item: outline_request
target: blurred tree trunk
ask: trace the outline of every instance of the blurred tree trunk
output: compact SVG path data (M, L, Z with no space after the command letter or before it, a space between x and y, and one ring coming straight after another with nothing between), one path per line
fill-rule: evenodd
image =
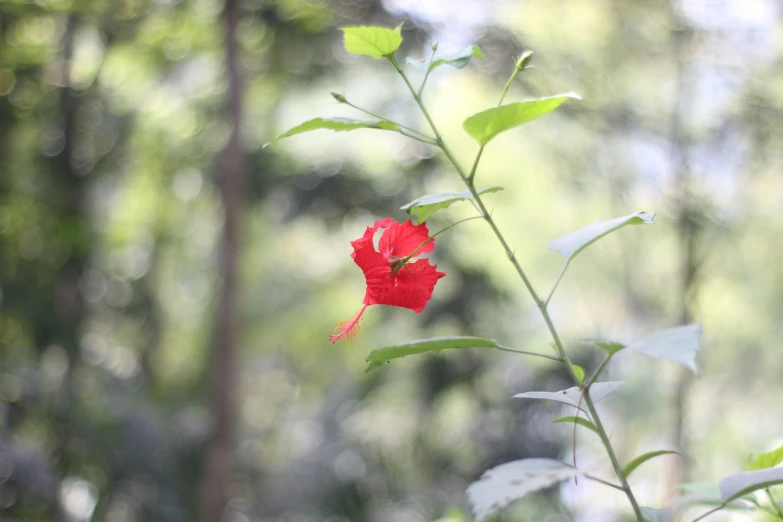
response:
M212 436L207 449L202 496L202 516L204 522L220 522L230 495L230 484L234 463L234 442L236 363L237 271L240 217L247 167L247 159L241 141L242 91L239 69L236 30L239 9L236 0L226 0L224 10L226 65L229 85L225 116L232 125L232 135L217 161L217 178L224 211L224 224L220 256L222 283L218 299L215 336L212 347L211 376L211 402L213 426Z
M674 172L674 208L677 238L680 254L677 322L682 325L690 324L693 319L691 304L696 288L696 274L697 270L696 247L698 232L697 217L699 210L692 191L691 168L688 157L688 140L683 129L683 109L689 103L688 82L686 66L693 30L678 14L676 3L670 3L669 7L672 24L672 53L675 64L675 104L671 114L670 141ZM679 370L674 400L673 417L674 430L672 443L679 456L666 460L669 464L663 475L663 486L662 491L665 501L670 501L677 497L679 485L689 480L690 452L686 422L688 413L687 402L693 379L691 372L683 368Z

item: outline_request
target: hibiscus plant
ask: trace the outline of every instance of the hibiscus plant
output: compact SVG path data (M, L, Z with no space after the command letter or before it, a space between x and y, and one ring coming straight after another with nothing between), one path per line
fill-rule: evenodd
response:
M400 209L417 219L398 222L388 217L368 226L363 236L351 242L353 260L365 276L366 290L359 313L339 323L329 341L352 340L358 332L361 317L370 305L382 304L421 312L430 300L438 280L446 275L421 256L434 250L436 235L466 220L458 221L436 233L429 232L425 219L459 201L469 200L478 212L475 218L486 222L539 311L553 340L553 355L508 348L489 338L460 336L423 339L373 350L367 359L369 372L394 359L431 351L479 347L496 349L545 358L564 365L575 386L561 391L534 391L517 394L515 398L553 400L573 408L574 415L559 419L592 430L601 440L614 478L599 477L600 469L583 469L559 460L534 458L512 461L488 470L467 488L467 498L477 521L502 512L510 504L530 494L573 478L583 477L622 492L637 522L679 520L685 507L696 504L709 506L693 522L727 507L760 510L783 521L783 514L769 487L783 483L783 448L751 458L746 470L723 478L713 492L695 494L688 485L683 485L684 494L673 505L662 508L641 507L627 477L645 461L672 452L665 449L646 453L625 464L620 462L595 404L623 383L599 381L601 374L616 353L627 349L652 358L677 362L697 374L696 354L700 347L701 325L695 324L664 329L628 343L610 339L590 340L591 345L605 353L603 359L591 376L572 363L547 308L571 261L587 247L604 236L629 225L653 224L654 213L638 212L605 221L597 221L551 242L549 248L563 256L563 268L547 295L539 295L486 206L484 197L501 189L497 187L478 189L474 180L485 146L500 133L530 122L579 97L569 93L503 104L511 83L528 67L533 53L527 51L518 58L496 106L471 116L464 121L463 128L477 143L479 149L470 168L465 168L450 150L423 102L422 93L430 74L443 64L462 69L474 58L483 58L482 51L474 44L457 53L440 56L434 43L430 57L422 60L407 58L407 64L424 74L419 88L413 86L396 53L402 42L401 28L365 27L343 27L345 49L350 53L386 60L404 81L429 128L424 132L377 115L349 102L345 96L332 92L333 98L373 117L369 120L318 117L303 123L280 135L272 141L315 130L350 131L360 129L374 129L395 132L441 151L467 189L463 191L428 195L418 198ZM376 247L375 234L383 229Z

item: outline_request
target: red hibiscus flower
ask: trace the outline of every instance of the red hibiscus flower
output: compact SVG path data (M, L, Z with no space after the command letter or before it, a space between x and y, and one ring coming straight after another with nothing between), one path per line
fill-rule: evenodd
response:
M396 306L410 309L417 313L422 311L431 298L436 282L447 274L436 271L437 265L431 265L427 259L421 259L411 262L413 257L432 251L434 247L434 239L430 238L426 224L413 225L411 221L401 223L385 218L368 227L362 237L350 243L355 248L351 256L364 273L367 286L362 308L356 315L339 323L336 329L337 333L328 338L334 343L341 338L349 342L357 335L359 328L359 321L367 307L371 305L383 305ZM373 238L379 228L385 229L378 243L378 250L375 249Z

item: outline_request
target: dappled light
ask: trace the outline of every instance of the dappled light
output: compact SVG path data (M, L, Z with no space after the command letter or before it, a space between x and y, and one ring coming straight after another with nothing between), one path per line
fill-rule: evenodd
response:
M779 260L783 196L783 7L772 0L568 1L391 0L7 0L0 4L0 520L143 522L467 522L502 510L502 521L636 521L624 487L589 480L619 481L607 456L605 434L623 465L650 451L673 450L634 468L630 484L642 507L674 508L688 522L708 510L681 500L710 497L723 507L755 501L776 520L783 420L778 413L783 366L777 356L783 283ZM390 232L386 243L358 244L372 223ZM726 510L713 520L750 520L748 511ZM609 385L599 405L601 425L586 404ZM584 381L598 369L602 383Z

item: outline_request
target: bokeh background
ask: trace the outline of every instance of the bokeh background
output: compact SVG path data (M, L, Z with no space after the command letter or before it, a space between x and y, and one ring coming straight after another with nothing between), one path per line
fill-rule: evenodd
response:
M535 50L534 65L513 84L507 101L575 90L584 99L493 141L484 154L478 184L506 187L486 199L539 292L546 292L560 271L560 257L546 248L548 241L591 222L643 210L657 212L656 226L626 228L580 254L554 297L551 310L576 362L591 370L600 356L579 339L608 336L632 339L658 329L698 320L705 328L699 380L671 365L620 353L605 375L628 383L601 405L622 461L653 449L680 448L688 458L662 457L637 470L632 482L644 506L665 506L677 482L712 482L739 469L747 453L768 449L783 436L781 337L783 202L783 6L776 0L139 0L2 0L0 11L0 511L3 521L411 522L468 520L464 488L486 468L524 456L572 459L572 426L550 422L563 413L556 405L510 399L515 392L567 388L567 375L551 362L478 349L404 359L364 375L364 359L371 348L428 336L476 334L522 349L549 351L549 340L535 308L484 223L470 221L441 236L432 257L446 274L425 312L372 306L355 343L331 345L327 338L336 323L359 309L365 282L350 258L350 242L378 217L407 218L398 207L425 193L461 190L459 180L433 149L386 131L316 132L261 147L275 135L313 116L362 116L335 102L328 91L411 126L426 128L402 82L383 61L348 55L342 47L340 25L404 25L400 56L425 57L433 40L447 53L477 41L486 57L459 71L443 66L429 80L424 99L460 160L469 165L477 148L460 128L464 117L494 105L518 55L525 49ZM625 521L630 513L621 494L580 480L525 500L504 515L503 521ZM579 432L577 458L608 472L598 441L587 431ZM465 204L431 218L431 231L471 214Z

